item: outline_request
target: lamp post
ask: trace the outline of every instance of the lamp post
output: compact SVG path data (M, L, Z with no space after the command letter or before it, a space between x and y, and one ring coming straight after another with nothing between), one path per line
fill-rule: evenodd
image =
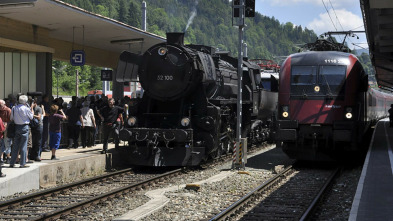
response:
M58 73L57 68L56 68L52 66L52 70L55 71L56 75L57 83L57 97L59 97L58 88L59 81L58 77Z
M59 96L59 72L64 71L62 70L68 66L62 66L61 68L57 69L57 68L52 66L52 70L54 70L56 74L57 84L57 99Z

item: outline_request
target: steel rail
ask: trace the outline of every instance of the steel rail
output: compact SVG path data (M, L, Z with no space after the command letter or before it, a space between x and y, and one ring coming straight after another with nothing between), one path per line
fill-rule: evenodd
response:
M326 192L333 182L338 175L342 168L337 168L331 175L328 179L324 185L320 190L312 202L311 202L306 211L305 211L300 219L300 221L304 221L308 219L311 215L314 210L322 198L322 197Z
M250 192L221 212L209 220L211 221L220 220L224 220L242 207L249 201L259 194L261 192L272 187L274 185L278 183L282 180L286 178L288 176L294 171L292 167L294 166L290 165L285 169L281 172L275 176L271 178Z
M93 204L123 193L129 192L137 188L137 187L146 185L149 183L157 181L163 179L163 178L172 176L183 171L183 167L154 177L140 182L116 189L98 196L76 204L47 213L41 215L40 218L31 220L50 220L58 218L62 215L71 213L73 210L77 210L86 206L91 205Z
M15 204L22 203L25 201L28 201L38 197L42 197L53 194L57 192L83 185L105 179L115 176L123 174L128 172L132 172L132 169L125 169L119 171L113 172L106 174L94 177L84 180L68 184L53 188L41 191L24 196L23 196L5 201L4 202L0 202L0 210L4 209L11 206Z

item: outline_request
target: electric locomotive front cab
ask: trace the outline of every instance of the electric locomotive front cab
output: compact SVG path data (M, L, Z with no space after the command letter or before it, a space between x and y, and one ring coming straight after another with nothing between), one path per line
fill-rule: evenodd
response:
M359 93L360 89L364 90L364 72L360 64L355 57L347 53L331 52L308 52L292 55L285 61L280 73L279 105L276 138L277 144L292 158L310 160L328 160L337 148L341 148L343 143L350 144L345 147L350 149L356 146L357 139L359 132L357 128L364 120L364 93Z

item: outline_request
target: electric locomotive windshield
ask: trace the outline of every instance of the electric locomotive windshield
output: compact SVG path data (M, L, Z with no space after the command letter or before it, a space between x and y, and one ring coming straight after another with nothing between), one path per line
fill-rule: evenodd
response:
M299 98L308 99L325 99L327 95L331 98L342 99L344 98L345 89L345 85L346 71L347 67L344 65L331 66L327 65L315 66L299 66L293 65L291 72L291 95L293 99Z

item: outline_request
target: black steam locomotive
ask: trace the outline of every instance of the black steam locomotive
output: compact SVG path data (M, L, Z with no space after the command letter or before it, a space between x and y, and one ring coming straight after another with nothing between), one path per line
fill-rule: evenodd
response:
M238 81L237 66L237 59L230 56L228 52L220 52L211 47L200 45L183 45L184 33L167 33L167 42L155 45L149 49L142 55L138 55L127 52L123 52L119 60L117 75L117 81L137 81L138 77L144 92L142 98L133 99L133 103L130 107L126 127L119 132L120 143L119 150L127 161L135 165L154 166L187 166L198 165L203 161L209 158L215 158L232 150L236 131L236 120ZM277 105L278 80L274 76L262 79L260 67L244 60L243 65L243 100L242 133L244 138L248 133L249 142L260 142L269 138L269 126Z

